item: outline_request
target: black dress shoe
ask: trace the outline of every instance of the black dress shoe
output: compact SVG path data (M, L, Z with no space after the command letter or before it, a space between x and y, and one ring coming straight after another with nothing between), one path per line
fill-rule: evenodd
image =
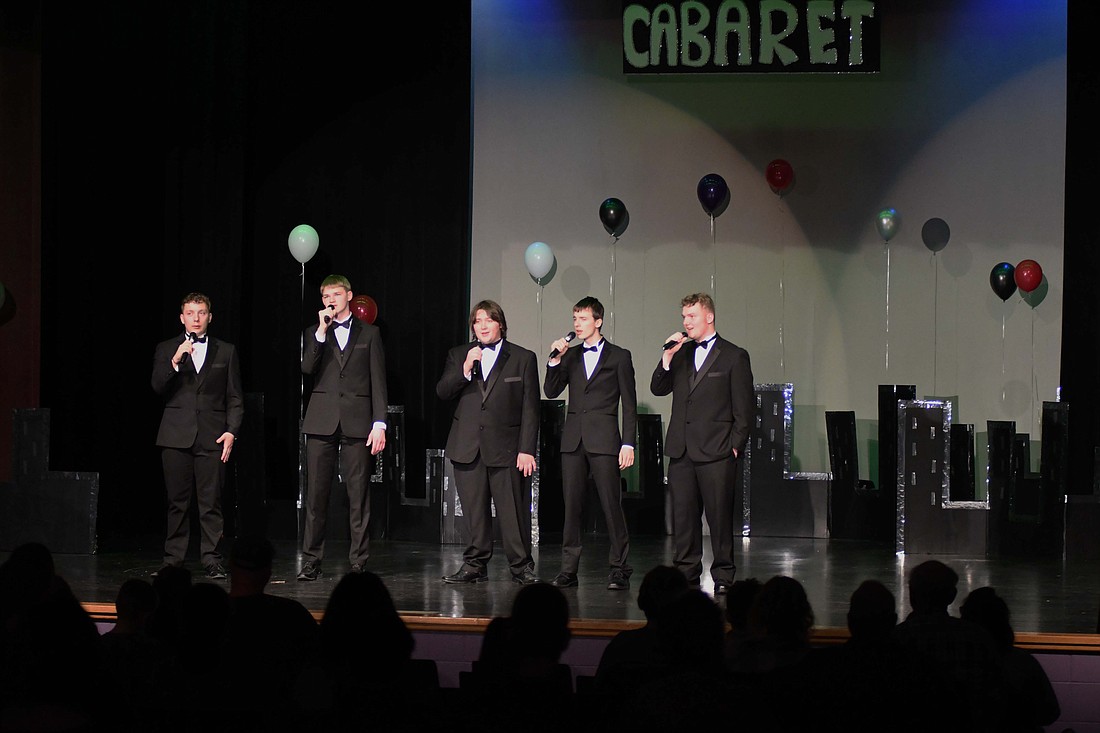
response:
M463 568L452 574L442 578L445 583L452 584L470 584L487 581L488 579L487 573L483 570L479 572Z
M350 573L355 574L362 574L365 570L364 566L359 563L352 563L350 569Z
M607 588L611 590L625 590L629 589L629 578L623 570L616 568L610 571Z
M527 568L520 573L512 575L512 582L522 585L532 585L541 582L540 580L530 568Z
M206 566L206 578L214 580L220 580L225 579L229 576L223 565L218 561Z
M727 594L731 585L727 582L723 581L716 581L714 584L714 596L723 596Z
M578 579L575 573L560 572L549 584L560 588L569 587L578 587Z
M323 576L323 572L320 566L314 563L306 563L297 576L297 581L315 581Z

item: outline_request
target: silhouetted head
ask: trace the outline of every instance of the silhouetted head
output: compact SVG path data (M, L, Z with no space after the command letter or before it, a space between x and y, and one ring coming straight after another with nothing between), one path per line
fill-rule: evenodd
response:
M771 637L808 642L809 634L814 622L814 614L803 586L796 580L788 576L778 575L770 579L761 587L750 611L750 625L754 631Z
M689 586L685 574L671 566L658 565L646 573L640 585L637 602L639 607L650 622L654 621L659 614L663 607L683 593L687 591Z
M142 579L131 578L125 581L118 590L115 603L119 630L134 631L144 630L157 607L159 600L157 593L152 584Z
M734 631L743 631L748 628L750 609L762 586L756 578L737 580L729 588L726 598L726 619Z
M663 653L674 663L699 670L716 672L723 668L723 641L725 629L721 608L705 593L697 589L689 589L668 603L661 612L657 626L658 644Z
M938 560L928 560L916 566L910 573L908 584L911 608L918 613L938 612L946 613L948 608L955 599L957 594L958 575L954 570Z
M866 580L851 594L847 622L852 639L880 639L888 637L897 622L896 600L892 592L883 583L873 580Z
M510 620L511 642L522 646L525 653L535 656L557 661L568 645L570 637L568 601L560 589L547 583L537 583L522 587L515 595Z
M255 536L244 536L234 541L229 558L231 596L261 594L271 577L274 554L274 548L270 540L265 537Z
M1010 613L1007 603L997 594L995 589L987 586L974 589L960 607L960 616L965 620L978 624L987 630L994 639L999 648L1010 648L1014 643L1014 633L1010 621Z

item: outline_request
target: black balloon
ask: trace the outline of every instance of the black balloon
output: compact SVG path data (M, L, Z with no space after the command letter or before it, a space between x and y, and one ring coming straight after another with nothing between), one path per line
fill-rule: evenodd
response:
M950 229L947 223L943 219L937 218L931 218L925 222L922 228L922 240L927 248L934 253L942 250L946 247L950 237Z
M700 181L697 188L698 198L705 212L713 217L721 213L720 209L728 202L729 190L725 181L720 175L711 173L704 176Z
M1015 293L1017 289L1014 276L1015 272L1014 266L1007 262L1002 262L993 267L990 274L990 285L995 294L1005 301Z
M616 198L608 198L601 205L599 211L599 217L606 231L611 235L617 238L621 236L625 231L627 227L629 217L625 206L622 201Z

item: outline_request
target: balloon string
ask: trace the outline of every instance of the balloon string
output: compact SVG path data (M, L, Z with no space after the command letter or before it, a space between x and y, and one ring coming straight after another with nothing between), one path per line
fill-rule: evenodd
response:
M1002 311L1002 331L1001 335L1002 341L1002 394L1001 399L1003 404L1006 398L1006 389L1005 378L1006 372L1005 349L1005 336L1006 330L1005 321L1006 323L1005 312L1006 304Z
M1036 408L1036 402L1038 395L1038 388L1035 367L1035 315L1033 309L1031 315L1031 378L1032 384L1031 407L1031 425L1032 435L1036 434L1035 427L1035 420L1038 415Z
M613 340L615 337L614 327L615 325L614 315L615 303L615 295L614 284L616 264L615 261L615 248L619 237L614 237L612 241L611 254L610 294L611 308L609 312L611 327L611 335Z
M536 292L536 302L538 306L539 320L539 337L538 341L541 345L543 337L543 321L542 298L543 286L541 278L537 278L537 281L539 288Z
M888 243L884 243L886 254L886 270L885 325L885 367L888 378L889 364L889 313L890 291L890 250Z
M297 508L300 512L304 504L304 481L302 480L304 475L304 467L302 463L302 452L299 448L299 487ZM301 425L304 413L304 373L299 369L299 379L300 383L299 400L299 424ZM300 272L300 293L301 309L304 309L304 284L305 266L302 262ZM304 357L304 329L299 334L300 348L299 363L300 365Z
M933 337L934 338L933 351L933 394L938 394L937 384L938 352L938 261L934 252L932 258L934 266L934 302L933 306L934 314Z
M785 312L785 290L784 286L785 270L785 246L781 244L781 274L779 284L781 307L781 318L779 326L780 360L780 365L783 376L784 382L786 381L785 364L785 349L784 334Z
M716 287L716 259L717 261L716 250L715 219L714 214L710 214L710 226L712 242L712 263L711 286L711 296L717 298Z
M782 202L782 193L777 200L778 213L781 224L780 240L781 254L781 267L779 285L781 308L781 315L779 327L780 367L784 382L786 382L784 329L785 325L785 279L786 259L785 232L787 228L786 223L786 210Z

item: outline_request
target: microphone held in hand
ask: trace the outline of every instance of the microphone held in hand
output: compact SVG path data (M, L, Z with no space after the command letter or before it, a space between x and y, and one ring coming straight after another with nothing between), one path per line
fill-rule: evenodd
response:
M682 339L674 339L667 342L662 346L662 350L667 350L672 348L681 343L684 338L687 338L688 334L685 332L681 332Z
M570 342L576 338L576 332L570 331L563 337L566 342ZM549 356L550 360L558 357L560 353L558 349L553 349Z
M178 362L180 366L187 364L190 358L190 353L184 353ZM193 345L195 343L197 336L194 332L186 332L186 339L190 341Z
M328 315L324 315L324 322L327 324L331 323L332 318ZM330 310L335 311L335 306L330 304L328 307Z

